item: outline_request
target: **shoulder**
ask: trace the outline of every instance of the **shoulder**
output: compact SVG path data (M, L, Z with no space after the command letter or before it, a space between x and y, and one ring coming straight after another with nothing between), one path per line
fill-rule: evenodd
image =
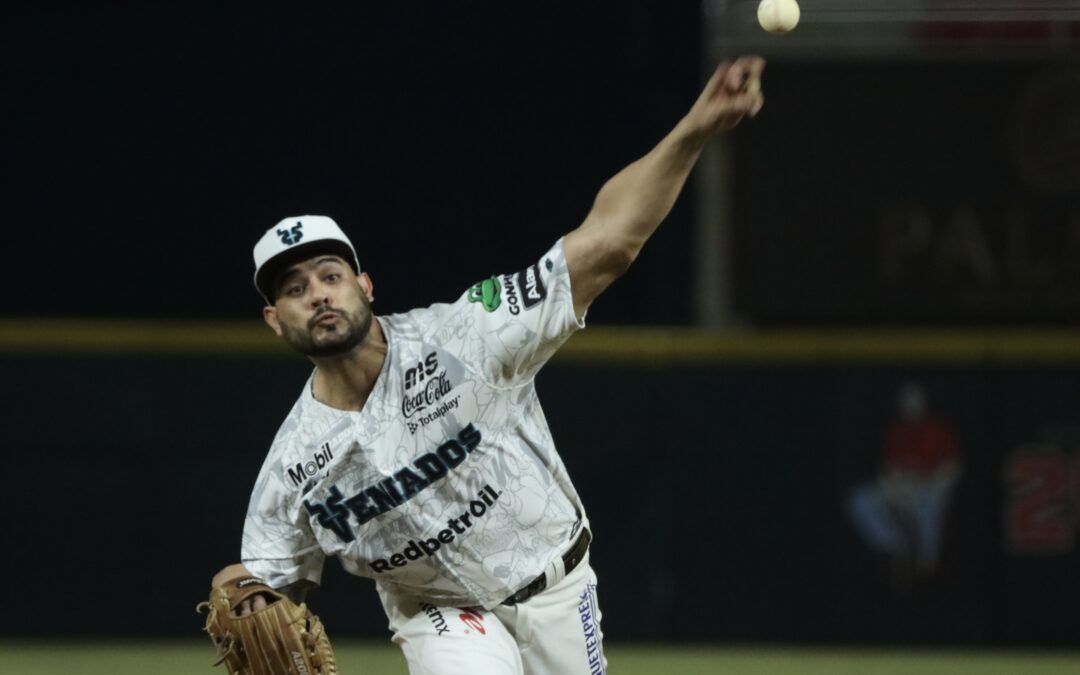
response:
M470 317L471 304L467 291L451 302L439 302L423 307L419 307L403 313L380 317L387 335L387 339L391 344L391 353L394 360L401 363L408 363L422 357L433 348L448 349L462 338L472 321Z
M415 308L406 312L381 316L381 320L401 337L427 340L444 328L447 323L458 322L474 316L479 319L498 319L504 314L514 317L539 305L548 297L550 288L568 282L568 272L564 246L564 238L560 238L536 261L514 272L489 275L462 289L453 299Z
M289 471L298 465L302 466L315 440L312 431L329 426L327 422L320 423L313 415L310 404L312 399L309 394L311 381L309 377L305 382L300 394L278 429L271 443L259 473L252 497L254 502L264 499L268 496L285 494L305 482L298 480L299 476L295 474L290 481Z
M379 316L384 328L388 328L396 339L404 341L421 339L426 331L460 309L461 303L466 301L467 293L463 293L451 302L438 302L425 306L417 307L405 312Z

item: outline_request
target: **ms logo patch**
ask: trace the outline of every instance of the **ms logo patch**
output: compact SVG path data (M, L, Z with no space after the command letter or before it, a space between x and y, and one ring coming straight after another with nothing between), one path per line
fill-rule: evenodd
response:
M281 229L276 229L276 234L280 237L283 244L289 245L293 245L300 242L303 237L303 223L298 221L297 224L290 228L285 230Z

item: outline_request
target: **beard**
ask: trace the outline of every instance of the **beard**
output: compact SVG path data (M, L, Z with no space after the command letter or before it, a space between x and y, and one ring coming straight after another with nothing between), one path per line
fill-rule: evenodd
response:
M339 309L319 310L316 315L329 311L335 314L340 320L333 330L323 330L316 336L317 324L314 316L304 328L282 324L282 336L288 345L298 352L310 357L327 357L340 355L350 351L362 343L368 335L373 319L371 308L365 298L361 298L361 306L357 311L350 313Z

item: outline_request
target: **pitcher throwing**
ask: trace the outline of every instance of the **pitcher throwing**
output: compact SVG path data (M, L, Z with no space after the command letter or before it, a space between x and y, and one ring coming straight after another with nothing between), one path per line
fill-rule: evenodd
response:
M628 267L671 208L707 140L760 110L762 60L752 56L720 64L690 111L657 146L605 183L586 219L523 270L484 278L453 301L386 317L373 314L374 288L346 234L327 216L291 216L269 230L255 246L255 285L266 300L263 319L288 344L316 366L277 434L252 492L243 535L240 563L225 567L211 582L216 589L253 575L298 604L319 581L326 556L335 556L349 573L374 579L393 634L413 674L592 674L605 672L595 574L589 564L590 527L586 512L557 452L534 388L534 376L570 335L582 327L588 306ZM257 592L237 602L232 612L240 617L263 611L280 596ZM252 659L260 647L243 645Z

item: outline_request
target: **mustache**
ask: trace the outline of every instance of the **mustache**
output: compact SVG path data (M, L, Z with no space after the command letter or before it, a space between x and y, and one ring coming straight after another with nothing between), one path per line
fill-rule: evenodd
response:
M324 307L317 310L312 317L307 323L309 329L313 329L316 325L318 318L327 313L331 313L347 321L348 321L348 317L344 311L328 307Z

